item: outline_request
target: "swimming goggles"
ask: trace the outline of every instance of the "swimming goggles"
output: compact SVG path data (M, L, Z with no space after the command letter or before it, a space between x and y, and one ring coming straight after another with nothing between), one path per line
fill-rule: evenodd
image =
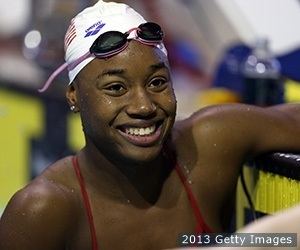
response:
M158 24L152 22L148 22L140 25L136 28L131 29L124 33L117 31L108 31L100 35L94 42L90 48L89 52L88 52L74 61L70 63L65 63L58 68L52 74L48 79L42 88L37 91L42 92L46 91L56 77L63 71L67 68L72 71L76 66L89 57L94 56L101 59L110 57L117 54L126 49L131 39L127 39L131 33L135 31L136 35L133 39L147 45L155 45L161 43L163 39L163 32L161 28Z

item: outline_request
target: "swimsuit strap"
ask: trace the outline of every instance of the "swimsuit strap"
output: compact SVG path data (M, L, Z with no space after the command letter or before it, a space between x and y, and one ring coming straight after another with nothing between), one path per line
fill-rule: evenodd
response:
M177 162L175 168L180 179L185 189L192 208L194 212L195 218L196 216L197 223L195 231L197 233L208 233L213 232L207 225L204 220L201 214L201 212L197 204L197 202L194 195L187 182L186 183L186 178Z
M95 227L93 217L92 211L88 195L86 190L85 185L84 179L81 173L79 165L77 156L73 156L72 159L73 167L75 171L77 178L79 182L83 200L87 215L89 224L90 232L92 243L92 249L94 250L98 250L98 245L97 240Z
M95 227L93 218L92 211L88 195L86 190L85 185L84 179L81 173L79 165L77 156L73 156L72 159L73 167L75 171L77 178L79 182L82 195L87 215L90 228L90 232L92 243L92 249L94 250L98 250L98 246ZM197 223L195 231L197 233L208 233L213 232L207 225L204 220L201 214L201 212L197 204L197 202L193 193L186 181L186 178L177 162L175 168L180 180L182 183L185 189L192 208L197 221Z

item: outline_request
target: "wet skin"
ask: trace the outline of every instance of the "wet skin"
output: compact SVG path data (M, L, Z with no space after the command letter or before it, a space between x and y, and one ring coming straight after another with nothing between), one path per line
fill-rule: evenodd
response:
M68 92L68 97L71 103L75 105L80 111L84 131L87 142L87 147L92 144L108 158L114 162L120 162L123 168L125 163L129 160L130 168L132 168L132 162L135 161L139 164L151 161L156 158L162 148L163 141L165 140L173 125L176 111L176 103L171 81L168 63L167 59L161 51L148 46L142 46L137 42L132 42L130 47L126 51L106 60L95 60L90 63L88 67L84 68L77 78L74 85ZM127 130L131 128L149 128L154 125L156 131L155 136L128 136ZM140 63L133 63L136 61Z
M230 105L210 107L201 110L185 120L173 124L175 115L176 105L166 58L156 49L131 41L129 47L121 53L107 60L94 60L82 71L67 93L68 102L75 105L80 114L86 139L86 146L77 154L91 202L99 246L99 249L160 249L176 247L179 233L194 232L196 221L183 187L168 158L163 149L165 144L176 152L177 161L188 179L206 223L215 231L224 231L229 217L237 179L240 168L247 159L268 151L300 151L300 105L288 105L266 109L244 105ZM6 209L0 223L0 249L50 249L92 249L88 223L83 205L79 187L71 162L71 157L66 157L47 168L45 172L13 197ZM151 133L149 135L131 135L137 133Z

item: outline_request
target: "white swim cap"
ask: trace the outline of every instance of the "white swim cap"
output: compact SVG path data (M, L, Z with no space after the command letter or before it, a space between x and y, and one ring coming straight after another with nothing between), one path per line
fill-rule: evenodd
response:
M74 18L72 20L65 37L65 61L69 64L71 63L88 52L91 46L98 36L103 33L109 31L115 31L126 32L133 27L137 27L141 24L146 22L144 18L133 9L127 5L113 2L104 2L100 0L93 6L85 9ZM94 57L89 57L80 63L73 69L69 71L69 76L70 84L76 76Z
M79 72L91 61L96 57L89 54L84 60L80 59L84 57L88 54L91 46L98 37L103 33L109 31L119 31L124 33L133 28L137 28L139 25L147 22L142 16L133 9L127 5L122 3L106 2L99 0L96 4L85 9L74 17L71 21L71 23L66 33L64 41L65 55L65 64L61 65L49 78L43 88L38 91L42 92L46 90L57 75L67 68L68 68L69 84L71 84ZM161 43L156 46L167 56L167 52L165 46ZM128 38L134 38L134 34L130 34ZM70 67L73 63L76 66ZM79 60L78 64L75 63Z

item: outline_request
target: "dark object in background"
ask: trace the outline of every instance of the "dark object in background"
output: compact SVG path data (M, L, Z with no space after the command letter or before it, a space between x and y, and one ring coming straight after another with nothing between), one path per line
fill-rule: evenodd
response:
M241 66L242 64L252 52L252 48L246 44L240 43L236 43L238 44L233 44L225 50L220 62L217 67L213 76L213 87L221 88L225 88L234 92L241 96L242 96L245 90L244 77L241 70ZM280 64L280 73L281 77L289 79L296 81L300 83L300 48L295 48L295 49L286 53L281 55L277 55L276 57Z
M288 153L283 153L278 152L274 153L271 153L258 157L255 162L255 167L261 170L262 170L289 178L300 181L300 154Z
M241 65L241 72L243 77L244 87L242 94L242 100L244 103L257 105L260 106L268 106L276 104L284 103L283 96L284 91L283 88L283 81L281 75L281 67L279 62L273 55L269 48L268 41L269 40L261 38L257 40L255 46L252 51Z

